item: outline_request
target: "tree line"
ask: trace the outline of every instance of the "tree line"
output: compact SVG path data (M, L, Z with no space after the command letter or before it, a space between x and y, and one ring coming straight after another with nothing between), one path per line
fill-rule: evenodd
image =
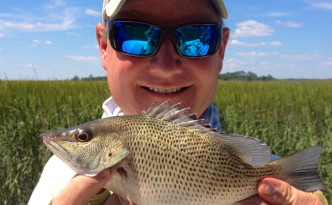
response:
M266 81L277 80L269 74L270 75L264 76L258 76L254 73L252 72L238 71L236 72L230 72L222 74L219 74L219 80L232 81L230 80L248 81Z
M219 75L219 80L232 81L238 80L239 81L267 81L276 80L275 78L270 75L264 76L258 76L254 73L252 72L239 71L235 72L231 72L220 74ZM84 77L80 78L77 76L75 76L71 79L69 80L78 81L100 81L108 79L104 76L94 77L92 74L88 76L90 77Z
M105 76L94 77L91 73L89 76L90 77L84 77L80 78L76 75L71 79L69 80L76 81L100 81L107 80L107 77Z

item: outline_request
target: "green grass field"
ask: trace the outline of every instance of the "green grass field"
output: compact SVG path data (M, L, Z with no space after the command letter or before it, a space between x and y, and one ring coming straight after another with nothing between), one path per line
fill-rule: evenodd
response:
M101 103L110 95L105 81L88 82L74 81L28 81L0 81L0 156L1 160L0 169L0 204L26 204L34 187L38 180L43 167L51 154L43 144L39 136L46 131L65 128L100 118L102 114ZM324 149L319 169L320 174L328 188L324 193L332 203L332 81L272 81L270 82L220 82L217 95L214 100L219 109L223 128L226 132L252 136L263 140L270 146L275 154L285 156L312 145L322 145Z

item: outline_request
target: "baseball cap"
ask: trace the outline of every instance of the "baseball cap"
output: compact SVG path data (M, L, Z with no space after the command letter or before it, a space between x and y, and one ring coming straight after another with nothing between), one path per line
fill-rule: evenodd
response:
M104 21L104 22L108 19L114 16L118 13L125 2L127 0L104 0L102 13L102 17ZM223 0L211 0L214 5L216 10L218 14L221 18L226 19L228 16L228 14L225 6L223 2Z

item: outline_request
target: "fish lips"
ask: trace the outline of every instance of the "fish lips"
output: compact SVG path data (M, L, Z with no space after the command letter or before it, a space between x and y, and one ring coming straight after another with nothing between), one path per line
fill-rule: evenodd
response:
M52 136L50 135L44 135L43 138L43 142L56 156L65 161L68 158L69 154L69 153L59 145L53 141L52 140Z

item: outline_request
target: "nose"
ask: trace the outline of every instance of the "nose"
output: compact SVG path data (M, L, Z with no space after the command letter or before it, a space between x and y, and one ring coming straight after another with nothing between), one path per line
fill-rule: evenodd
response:
M182 63L183 59L178 55L175 49L173 41L171 37L167 37L161 42L161 46L159 50L157 52L152 58L150 64L150 72L154 75L158 76L159 77L171 77L175 75L179 74L183 71L183 67Z

